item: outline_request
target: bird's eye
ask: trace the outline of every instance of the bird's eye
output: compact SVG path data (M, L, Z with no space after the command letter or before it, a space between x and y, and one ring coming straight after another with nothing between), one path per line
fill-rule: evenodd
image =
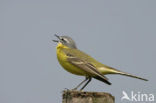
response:
M64 42L66 42L64 38L62 38L60 39Z

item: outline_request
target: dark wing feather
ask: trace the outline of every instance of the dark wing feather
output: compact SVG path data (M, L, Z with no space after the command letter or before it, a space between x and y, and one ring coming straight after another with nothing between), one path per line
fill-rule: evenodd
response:
M110 85L111 84L106 77L97 70L95 66L90 63L89 63L86 61L79 59L81 58L76 57L72 56L74 55L68 54L68 59L67 57L68 62L75 66L79 67L81 69L86 72L88 76L90 75L94 75L93 78L95 78L106 83Z

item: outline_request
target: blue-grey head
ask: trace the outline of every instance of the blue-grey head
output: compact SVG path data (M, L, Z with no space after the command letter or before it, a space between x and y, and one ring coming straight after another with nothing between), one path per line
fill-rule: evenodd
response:
M70 48L77 49L76 44L72 38L68 36L59 36L55 34L55 36L59 39L57 40L53 40L54 42L58 42L59 44L59 42L66 46L68 46Z

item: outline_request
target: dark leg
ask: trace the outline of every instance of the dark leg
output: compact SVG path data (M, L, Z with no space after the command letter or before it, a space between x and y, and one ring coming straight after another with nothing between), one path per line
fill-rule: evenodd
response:
M81 86L84 82L88 80L89 78L86 77L85 80L84 80L77 86L72 90L77 90L77 88Z
M88 84L91 80L93 78L89 77L87 83L79 90L83 90Z

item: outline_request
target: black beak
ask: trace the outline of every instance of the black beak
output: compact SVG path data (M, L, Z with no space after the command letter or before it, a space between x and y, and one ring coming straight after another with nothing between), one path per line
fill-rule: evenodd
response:
M59 39L61 38L57 35L55 33L54 36L55 36ZM51 40L54 42L59 42L59 40Z
M51 40L54 42L60 42L57 40Z
M57 35L55 33L54 36L55 36L59 39L61 38Z

